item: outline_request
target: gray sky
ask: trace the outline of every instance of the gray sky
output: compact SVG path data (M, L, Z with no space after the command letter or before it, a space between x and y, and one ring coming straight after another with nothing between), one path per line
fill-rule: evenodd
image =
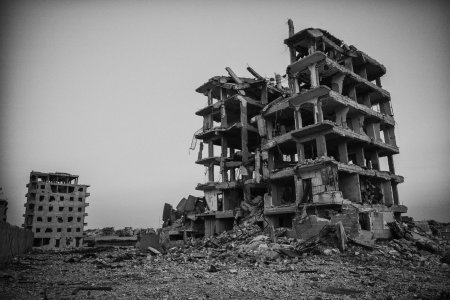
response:
M225 67L229 66L240 76L249 76L245 68L249 65L265 76L273 76L273 72L284 73L289 60L288 48L282 43L288 34L287 19L292 18L297 31L307 27L320 27L367 53L385 65L388 73L382 79L383 88L390 91L397 125L396 132L400 155L395 156L396 171L405 177L405 182L399 186L400 201L409 207L409 215L419 219L430 218L450 222L450 168L449 101L447 93L450 75L449 2L441 1L143 1L31 1L14 1L0 9L1 80L0 99L1 144L0 159L0 183L9 199L8 221L16 226L23 223L26 184L31 170L47 172L65 172L80 175L79 183L91 185L87 220L89 228L111 226L158 227L164 202L175 204L187 194L200 195L194 186L205 179L203 167L195 164L197 153L188 151L193 133L202 126L202 119L193 113L206 104L206 98L193 90L215 75L226 75Z

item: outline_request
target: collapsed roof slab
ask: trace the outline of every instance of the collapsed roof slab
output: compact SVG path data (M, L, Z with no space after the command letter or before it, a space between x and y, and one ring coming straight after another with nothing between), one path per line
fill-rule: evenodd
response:
M374 104L386 101L390 101L390 93L364 78L360 76L333 60L329 58L322 52L318 51L288 66L286 71L289 75L294 77L299 76L301 77L303 81L310 83L309 71L308 67L314 64L318 64L319 72L323 79L330 78L335 75L340 74L345 75L347 84L344 83L344 85L350 84L355 85L356 91L358 93L370 93L372 102Z
M353 58L353 64L355 68L366 67L368 77L371 80L383 76L386 72L386 68L379 62L362 51L353 46L348 46L341 40L325 30L317 28L308 28L294 34L283 42L287 45L302 55L307 55L311 44L317 44L322 41L323 45L322 51L326 52L332 49L343 55Z
M255 116L255 115L259 114L264 105L257 101L248 97L239 95L232 95L226 99L221 101L216 102L201 109L194 113L199 116L206 116L213 113L213 118L215 122L220 122L220 109L223 101L224 105L225 103L225 108L229 117L237 116L234 118L240 117L240 109L241 101L243 100L247 102L247 110L249 117Z

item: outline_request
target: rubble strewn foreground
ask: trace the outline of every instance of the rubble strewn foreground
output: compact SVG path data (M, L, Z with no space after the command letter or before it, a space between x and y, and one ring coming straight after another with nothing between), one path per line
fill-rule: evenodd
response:
M371 244L345 236L337 226L325 226L318 236L305 240L285 237L285 228L270 230L261 228L251 221L247 221L215 237L199 239L186 239L182 246L142 250L132 247L97 247L55 252L35 250L31 253L17 258L6 268L0 271L0 299L276 299L448 299L450 294L449 242L422 231L419 227L392 222L391 227L395 238ZM343 245L346 250L338 250ZM344 244L339 240L344 237Z

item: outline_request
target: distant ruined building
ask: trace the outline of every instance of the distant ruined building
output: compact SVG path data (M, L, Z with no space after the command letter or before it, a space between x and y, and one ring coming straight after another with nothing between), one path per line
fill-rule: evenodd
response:
M73 175L66 173L47 173L32 171L30 174L30 181L27 185L28 189L27 197L27 201L25 205L26 210L24 215L25 219L24 228L30 230L34 233L34 241L33 246L49 249L78 247L82 247L83 237L83 229L86 224L84 220L87 215L85 208L89 205L86 201L86 197L90 195L87 191L88 185L78 184L78 175Z
M195 113L203 119L203 126L194 136L201 141L197 163L207 168L207 181L196 187L204 193L204 198L188 197L186 205L173 209L165 206L163 219L172 239L185 235L213 235L232 228L236 220L249 214L260 208L262 212L260 218L262 226L284 227L289 228L288 234L297 237L304 237L320 223L334 223L341 221L348 232L370 231L374 238L388 238L390 233L387 223L399 218L408 209L399 202L397 185L403 182L403 177L395 174L393 155L400 153L395 136L395 125L389 92L382 88L380 79L386 72L385 67L370 56L321 29L309 28L295 33L291 19L289 25L289 37L283 42L289 47L290 59L286 72L289 88L281 86L281 76L277 76L275 83L262 77L253 68L247 68L254 78L239 77L228 67L229 76L215 76L196 90L207 97L207 105ZM191 210L183 209L187 205Z
M7 221L7 214L8 204L8 200L4 194L3 189L4 188L0 187L0 223L6 223Z

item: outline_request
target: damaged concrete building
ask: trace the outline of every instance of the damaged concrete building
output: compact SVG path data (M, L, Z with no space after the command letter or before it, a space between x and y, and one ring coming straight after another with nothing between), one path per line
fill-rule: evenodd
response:
M89 185L79 184L78 179L79 176L66 173L47 173L32 171L30 174L30 181L27 185L28 191L26 195L27 201L25 205L26 209L24 215L25 219L24 228L33 231L34 235L34 247L39 247L50 249L81 247L83 242L83 229L86 224L84 220L87 215L85 208L89 205L86 201L86 197L90 195L87 191Z
M403 182L403 177L395 174L393 155L400 153L395 136L395 125L389 92L381 87L381 78L386 72L385 67L370 56L321 29L309 28L295 33L291 19L289 25L289 37L284 41L290 52L290 63L285 71L289 87L281 86L281 76L277 75L275 82L264 78L251 68L247 68L254 78L239 77L227 67L228 76L215 76L195 90L207 97L207 105L195 113L203 118L203 126L194 136L201 141L197 163L206 167L207 181L195 188L204 192L204 212L190 212L185 223L192 231L209 236L231 229L237 220L260 208L262 225L289 228L292 236L307 237L304 233L312 228L319 230L325 224L341 221L348 232L368 231L376 238L387 238L391 235L387 224L408 210L399 201L397 185Z
M0 187L0 223L6 223L7 221L7 214L8 204L8 200L3 191L3 189L4 188Z

